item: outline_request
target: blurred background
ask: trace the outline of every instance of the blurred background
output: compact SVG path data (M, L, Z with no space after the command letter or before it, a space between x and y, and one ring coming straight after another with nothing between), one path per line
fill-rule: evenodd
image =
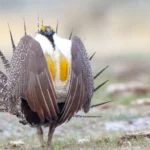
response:
M27 30L30 35L34 35L35 31L37 31L37 19L38 13L43 16L44 24L50 24L55 28L57 20L59 21L59 34L66 38L73 27L74 34L80 36L84 42L86 46L89 53L96 51L98 56L102 57L107 56L117 56L120 54L134 53L141 56L149 54L150 42L150 37L149 39L150 31L150 8L149 10L150 1L144 0L128 0L124 1L118 0L82 0L84 1L76 0L55 0L57 1L49 0L42 1L36 0L25 0L27 1L19 0L12 1L6 0L0 0L0 22L1 26L0 31L1 35L0 37L1 45L1 49L6 51L10 51L9 43L10 45L7 23L9 23L13 32L14 37L17 43L23 34L23 17L25 17L26 22L27 26Z
M24 33L23 24L23 17L26 19L27 33L33 36L37 30L37 17L39 12L41 24L41 17L44 21L44 25L51 25L55 29L58 20L59 24L58 35L64 38L68 38L71 31L73 28L73 35L79 36L82 40L90 57L95 51L96 53L91 62L94 76L99 71L108 65L110 66L103 74L96 79L95 83L95 87L107 79L110 81L99 92L94 93L93 104L102 101L113 100L113 103L91 110L90 115L101 115L102 119L89 119L85 121L73 119L69 123L58 128L56 134L60 139L60 132L63 136L69 133L68 137L76 132L75 136L81 135L84 132L94 136L101 135L101 130L106 131L106 136L108 131L122 131L149 130L150 124L150 54L150 1L146 0L81 0L47 0L43 1L39 0L15 0L11 1L7 0L0 0L0 48L10 60L12 55L12 50L7 23L11 24L10 25L15 42L17 44ZM15 134L10 132L14 126L9 124L11 130L5 128L5 123L15 121L14 117L7 120L2 113L2 116L6 122L1 122L0 131L4 136L3 140L11 138L12 134L16 137L20 137L24 130L28 130L28 127L24 127L17 122L13 123L18 126L19 130L16 129ZM74 130L68 133L68 129L70 129L73 128ZM82 126L86 127L81 131L81 130Z

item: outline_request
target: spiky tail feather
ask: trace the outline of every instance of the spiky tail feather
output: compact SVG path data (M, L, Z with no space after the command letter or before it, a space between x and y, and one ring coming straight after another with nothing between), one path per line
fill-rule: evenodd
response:
M9 25L8 23L8 27L10 35L12 45L13 51L14 52L16 48L13 38L11 30Z
M9 62L4 55L0 49L0 57L4 66L5 69L8 74L10 66Z

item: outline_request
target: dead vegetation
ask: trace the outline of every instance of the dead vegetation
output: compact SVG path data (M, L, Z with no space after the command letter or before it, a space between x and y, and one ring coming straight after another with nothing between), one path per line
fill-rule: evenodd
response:
M150 132L148 131L144 131L146 132L140 132L128 133L121 137L120 136L120 140L117 142L119 146L124 145L122 144L126 141L127 142L128 141L129 142L133 139L147 138L149 138L150 140Z

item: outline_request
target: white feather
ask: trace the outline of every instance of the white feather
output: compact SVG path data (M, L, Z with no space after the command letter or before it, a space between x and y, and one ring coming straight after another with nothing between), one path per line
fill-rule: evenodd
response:
M71 47L72 43L71 40L64 39L58 36L57 36L56 32L53 36L55 46L56 52L57 50L60 51L70 62L71 58ZM45 55L46 51L50 56L53 56L54 49L50 41L45 36L40 34L36 34L35 38L34 39L39 42L41 46L44 53Z
M44 54L47 52L51 57L53 54L54 49L51 43L48 39L49 38L47 38L43 35L39 34L35 34L37 35L33 38L40 43L42 49Z
M68 78L69 79L64 82L63 83L60 79L60 63L59 65L60 59L60 53L61 53L67 58L70 65L71 67L71 47L72 43L71 40L64 39L55 34L53 36L55 48L55 51L52 44L48 39L48 38L43 35L37 33L34 39L40 43L42 49L44 54L47 53L50 55L55 65L55 79L53 81L55 88L56 93L58 98L58 102L62 102L66 99L68 88L69 90L70 73L68 77Z
M72 44L71 40L60 38L62 37L57 36L57 34L54 34L53 37L56 48L66 57L67 57L68 60L72 59L71 58L71 44Z

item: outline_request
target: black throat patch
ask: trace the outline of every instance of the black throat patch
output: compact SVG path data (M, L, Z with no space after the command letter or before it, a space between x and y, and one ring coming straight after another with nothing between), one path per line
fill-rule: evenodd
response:
M53 37L54 34L53 34L49 36L45 36L48 38L52 45L55 51L55 45Z
M55 45L54 41L53 36L55 32L51 33L53 34L48 35L43 32L40 32L40 34L44 35L47 39L48 37L48 39L51 43L55 51Z

